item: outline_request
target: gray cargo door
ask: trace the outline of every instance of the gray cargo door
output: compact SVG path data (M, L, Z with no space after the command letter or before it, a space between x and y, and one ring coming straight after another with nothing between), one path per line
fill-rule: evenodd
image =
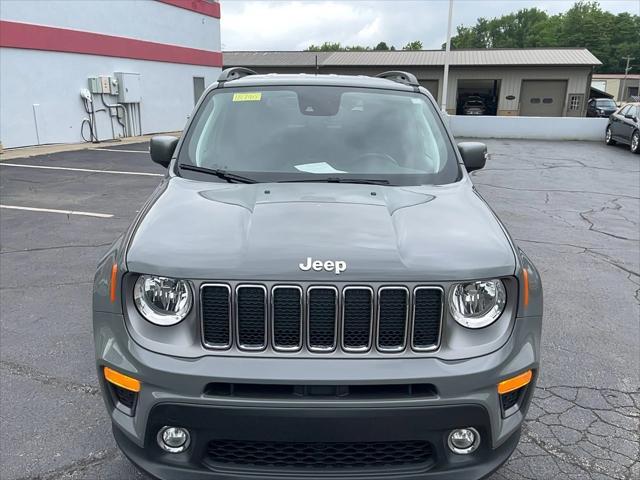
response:
M419 80L420 85L427 89L436 100L438 99L438 80Z
M523 80L521 89L520 100L520 116L527 116L554 117L559 117L563 115L563 111L567 88L567 80Z

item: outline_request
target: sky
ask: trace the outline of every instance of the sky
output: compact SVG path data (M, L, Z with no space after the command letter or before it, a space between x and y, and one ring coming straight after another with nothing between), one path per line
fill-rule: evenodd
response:
M307 0L303 1L265 0L257 1L221 0L221 33L223 50L301 50L312 44L321 44L326 41L339 42L345 45L373 46L382 41L399 48L414 40L421 40L425 49L438 49L446 39L448 8L448 0L323 1ZM454 0L453 33L457 24L473 25L478 17L493 18L524 8L537 7L553 14L565 11L573 5L573 0L546 0L542 1L520 0ZM640 0L600 0L601 7L614 13L628 12L640 15Z

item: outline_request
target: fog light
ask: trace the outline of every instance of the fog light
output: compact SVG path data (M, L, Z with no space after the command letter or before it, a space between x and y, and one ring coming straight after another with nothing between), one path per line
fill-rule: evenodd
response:
M180 453L185 451L189 447L190 441L190 435L187 429L179 427L164 426L158 433L157 440L160 447L164 450L171 453Z
M449 434L448 441L448 446L453 453L464 455L474 452L478 447L480 443L480 436L477 430L473 428L463 428L454 430Z

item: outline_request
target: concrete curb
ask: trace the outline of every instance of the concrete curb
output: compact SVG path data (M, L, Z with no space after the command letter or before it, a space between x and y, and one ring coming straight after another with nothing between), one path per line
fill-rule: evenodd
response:
M63 152L84 150L100 148L106 148L148 141L153 136L162 134L180 136L182 132L171 132L145 135L141 136L131 137L124 138L118 141L103 141L99 143L59 144L43 145L24 147L13 148L4 150L0 149L0 162L10 160Z

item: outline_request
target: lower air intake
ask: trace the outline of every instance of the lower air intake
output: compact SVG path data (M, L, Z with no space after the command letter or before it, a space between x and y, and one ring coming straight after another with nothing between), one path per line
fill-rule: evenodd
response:
M379 468L408 466L427 463L432 459L432 448L428 442L420 441L376 442L349 442L331 443L309 442L280 442L224 440L215 440L208 443L207 458L210 463L267 468L294 469L322 469L326 470Z

